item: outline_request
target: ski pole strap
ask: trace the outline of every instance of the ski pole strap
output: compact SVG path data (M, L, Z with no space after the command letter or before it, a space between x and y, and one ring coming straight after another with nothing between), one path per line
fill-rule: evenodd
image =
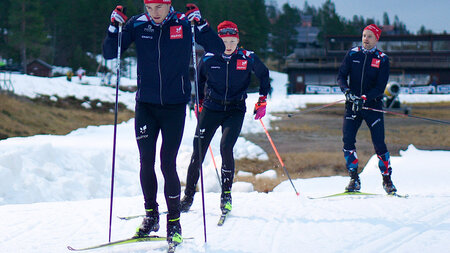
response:
M418 119L425 120L438 123L445 124L450 124L450 122L446 121L429 118L417 116L412 115L408 114L399 113L391 111L389 111L378 109L368 107L364 107L361 109L368 110L378 112L386 114L391 114L405 117L409 117Z

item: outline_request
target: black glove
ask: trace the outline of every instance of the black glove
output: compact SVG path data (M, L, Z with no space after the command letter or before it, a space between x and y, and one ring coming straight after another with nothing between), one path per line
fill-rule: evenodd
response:
M350 91L350 89L346 89L348 90L345 90L345 97L347 102L349 102L353 103L357 97L358 96L353 95Z
M364 101L365 100L359 97L356 97L352 103L352 108L353 112L356 112L354 113L361 111L363 107Z

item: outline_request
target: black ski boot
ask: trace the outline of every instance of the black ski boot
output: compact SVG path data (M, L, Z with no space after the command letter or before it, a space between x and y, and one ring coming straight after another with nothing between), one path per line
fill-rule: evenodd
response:
M359 176L356 169L354 170L349 170L349 174L351 178L350 179L348 186L345 188L346 192L352 192L359 191L361 188L361 184Z
M391 179L391 173L390 173L387 175L382 174L383 178L383 187L386 192L390 195L395 194L397 190L393 183Z
M181 201L180 202L180 211L183 212L188 212L193 203L194 197L194 195L191 195L185 194Z
M221 202L220 206L222 213L227 213L231 211L232 209L232 201L231 192L226 192L221 194Z
M159 225L159 213L157 208L153 209L146 209L146 215L143 220L141 225L136 229L136 234L132 237L137 238L147 236L148 236L150 232L155 231L155 232L159 230L160 226Z
M169 245L176 246L181 243L182 243L183 239L182 236L182 232L180 222L180 218L171 219L167 218L167 240L169 244Z

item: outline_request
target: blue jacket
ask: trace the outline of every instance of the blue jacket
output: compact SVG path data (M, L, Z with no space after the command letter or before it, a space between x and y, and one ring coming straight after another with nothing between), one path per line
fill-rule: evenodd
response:
M137 60L137 86L136 101L162 105L167 104L175 104L186 103L189 101L191 92L191 85L189 77L189 66L192 55L192 36L190 24L187 19L183 19L184 15L179 13L170 13L166 22L161 25L154 24L148 15L144 13L130 18L123 29L122 46L121 51L124 51L134 42L136 46ZM205 26L200 32L196 27L195 38L196 42L203 46L206 50L221 54L225 48L223 42L209 26ZM103 45L103 55L105 59L112 59L117 57L117 50L118 46L117 37L117 33L111 33L109 30Z
M359 96L366 95L367 99L366 104L369 106L373 106L381 104L381 99L385 90L389 77L389 60L388 56L377 49L370 51L364 50L360 45L359 47L355 47L349 50L345 57L339 70L338 79L338 83L343 92L349 88L352 94ZM348 76L350 79L348 82Z
M204 99L203 106L209 109L219 111L225 111L235 109L246 111L245 100L247 97L247 90L250 84L252 71L257 76L260 82L259 94L266 96L270 90L269 70L259 58L253 52L242 49L238 49L229 60L225 59L221 54L208 53L203 57L199 67L199 98Z

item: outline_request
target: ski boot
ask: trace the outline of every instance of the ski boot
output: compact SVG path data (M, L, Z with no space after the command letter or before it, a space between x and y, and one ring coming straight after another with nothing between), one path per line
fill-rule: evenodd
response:
M356 169L351 169L353 170L349 170L350 180L348 185L345 189L346 192L352 192L359 191L361 188L361 184L359 176Z
M221 194L221 200L220 207L223 214L230 212L232 209L232 201L231 192L225 192Z
M194 197L194 195L190 196L192 195L185 194L181 201L180 202L180 211L183 212L188 212L193 203Z
M169 244L169 247L174 247L183 242L181 227L180 222L180 218L178 217L179 218L171 219L167 218L167 240Z
M395 194L397 190L393 183L391 179L391 173L390 173L386 175L385 174L381 175L383 176L383 187L387 194L391 195Z
M136 229L136 234L132 237L135 238L144 237L149 235L150 232L155 231L155 232L159 230L160 226L159 225L159 213L157 208L153 209L146 209L146 215L143 220L141 225Z

